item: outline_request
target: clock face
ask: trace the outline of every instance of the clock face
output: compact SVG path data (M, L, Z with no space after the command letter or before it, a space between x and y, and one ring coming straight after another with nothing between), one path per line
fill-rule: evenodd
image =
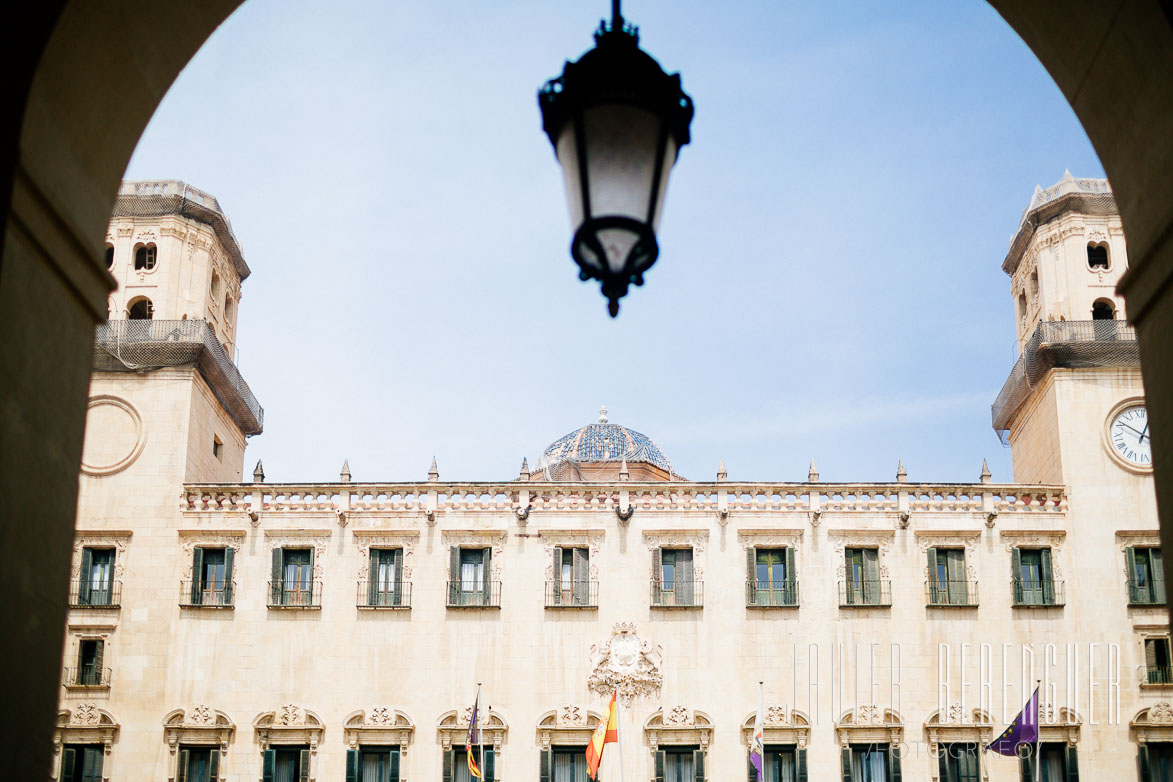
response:
M1146 409L1143 405L1134 405L1123 409L1114 416L1110 422L1108 434L1111 448L1118 457L1128 464L1147 469L1152 466L1151 442Z

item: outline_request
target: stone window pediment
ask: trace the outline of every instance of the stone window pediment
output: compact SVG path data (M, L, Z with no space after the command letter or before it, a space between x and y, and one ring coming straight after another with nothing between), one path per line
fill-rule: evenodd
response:
M366 710L361 710L351 713L344 722L344 742L348 748L355 749L362 745L377 746L398 746L402 757L406 755L407 747L412 743L415 727L411 720L404 712L385 706L376 706Z
M467 736L473 706L466 706L459 710L452 710L442 715L437 722L437 734L443 750L447 751L455 747L463 747ZM479 726L483 744L492 745L495 754L499 757L508 732L508 725L498 712L490 710L481 712L478 716Z
M653 713L645 723L644 732L649 747L654 754L662 746L699 746L701 750L707 750L712 741L713 727L711 720L705 713L691 710L684 706L677 706L666 709L662 708Z
M763 744L768 745L794 745L800 748L807 748L810 737L810 725L806 715L796 710L787 710L784 706L776 705L767 708L763 715ZM743 721L741 728L742 742L748 748L752 741L756 712L752 712Z
M189 710L177 709L169 713L165 718L163 723L165 740L168 746L170 755L168 767L170 771L169 782L177 778L180 746L190 746L214 748L220 752L221 762L227 757L228 748L235 731L235 727L228 715L201 703Z
M281 745L308 745L312 754L315 754L324 734L324 726L317 715L294 704L285 704L275 711L261 713L253 722L255 733L262 750Z
M537 727L537 740L542 750L546 751L555 746L584 746L589 743L593 733L602 719L602 715L575 705L564 705L557 710L548 712L539 720Z
M904 726L903 720L895 711L872 705L863 705L844 713L836 725L836 738L841 747L853 744L897 744L902 741Z
M1131 730L1136 741L1141 744L1173 741L1173 706L1167 701L1162 701L1138 712L1130 723Z
M110 755L112 744L119 734L120 726L111 714L99 708L95 703L78 703L72 710L66 709L59 711L53 738L53 748L54 754L52 778L57 779L60 774L60 765L62 749L67 744L101 744L107 761ZM108 764L104 763L102 768L108 768Z
M994 724L990 714L979 709L973 709L969 715L964 714L959 704L951 704L943 718L940 711L935 712L929 717L924 726L925 736L934 751L938 745L954 743L978 743L984 746L992 741Z

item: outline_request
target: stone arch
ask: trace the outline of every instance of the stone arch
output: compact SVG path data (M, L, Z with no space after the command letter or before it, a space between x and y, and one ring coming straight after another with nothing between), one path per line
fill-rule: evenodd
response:
M4 361L31 367L44 355L61 358L51 370L26 379L16 388L2 387L0 430L20 443L0 467L0 496L25 509L28 523L3 554L0 585L10 597L0 614L0 624L16 629L12 642L26 650L30 664L9 706L26 717L11 735L14 745L28 748L11 761L13 775L44 779L47 754L40 749L55 708L56 672L65 621L52 579L21 580L30 567L46 573L64 572L73 527L89 353L93 323L104 321L112 280L102 267L102 237L119 180L150 117L189 59L239 4L240 0L177 4L138 3L121 8L75 0L47 0L27 9L9 47L0 165L5 180L0 199L8 218L0 225L1 265L21 268L20 280L0 279L0 331L17 338L4 341ZM1173 211L1169 210L1173 163L1173 59L1173 14L1163 0L1137 0L1119 5L1114 12L1073 17L1063 0L988 0L1033 51L1069 101L1092 142L1113 185L1133 258L1132 271L1120 286L1138 335L1153 432L1173 432L1173 373L1163 361L1173 330ZM1154 461L1159 508L1173 508L1173 436L1158 441ZM64 313L53 330L26 328L43 308ZM25 605L58 606L35 627L22 622ZM1173 523L1166 519L1162 537L1166 549L1173 549ZM150 39L151 47L133 47L130 42Z

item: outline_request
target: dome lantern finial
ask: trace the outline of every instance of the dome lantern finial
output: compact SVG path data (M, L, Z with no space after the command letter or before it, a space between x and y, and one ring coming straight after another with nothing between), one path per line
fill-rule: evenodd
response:
M608 422L607 408L604 403L600 408L598 422L600 424L607 424Z

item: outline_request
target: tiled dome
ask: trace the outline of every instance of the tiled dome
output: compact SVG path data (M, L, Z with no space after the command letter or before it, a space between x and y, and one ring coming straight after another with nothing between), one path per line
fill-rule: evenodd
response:
M563 436L546 448L538 464L538 469L547 469L559 463L619 462L625 459L629 463L647 463L664 470L671 476L673 471L669 460L651 438L641 433L617 424L608 423L606 406L601 409L598 423L586 425Z

